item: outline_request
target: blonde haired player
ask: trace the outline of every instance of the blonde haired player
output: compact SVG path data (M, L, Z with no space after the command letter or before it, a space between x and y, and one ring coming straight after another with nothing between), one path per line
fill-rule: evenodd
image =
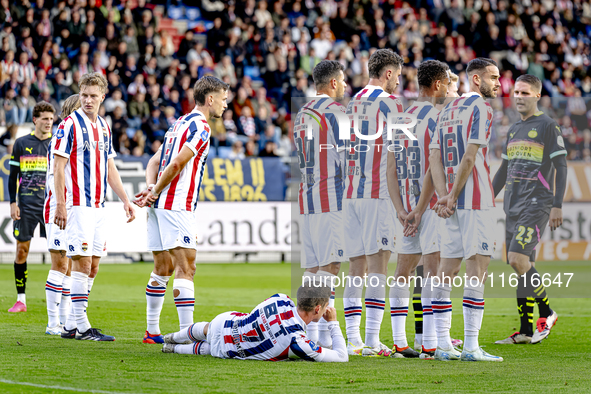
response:
M56 207L54 223L63 231L67 227L66 236L68 248L67 256L72 258L72 275L71 297L76 327L67 322L62 331L62 338L75 338L79 340L112 341L116 338L101 333L100 329L92 328L87 317L86 306L88 299L88 279L93 267L98 267L101 257L106 254L104 202L108 183L121 200L129 222L135 219L134 210L125 192L117 169L114 162L115 153L113 148L111 131L105 120L98 115L100 105L104 101L108 86L105 77L99 73L84 74L79 82L81 108L73 112L65 121L62 129L57 130L54 154L54 174ZM63 191L67 189L67 199Z
M48 274L46 285L46 299L48 318L48 323L45 334L54 335L60 335L62 331L62 326L66 324L68 318L73 319L73 315L70 311L71 303L70 294L72 261L66 256L67 248L66 232L53 223L54 219L56 206L53 167L55 161L53 151L56 139L54 134L51 140L47 154L46 193L44 208L44 216L47 238L47 243L51 258L52 267ZM67 98L62 105L62 110L59 116L63 120L57 128L62 130L66 118L74 111L81 107L79 95L75 94ZM89 292L96 273L91 272L89 279Z

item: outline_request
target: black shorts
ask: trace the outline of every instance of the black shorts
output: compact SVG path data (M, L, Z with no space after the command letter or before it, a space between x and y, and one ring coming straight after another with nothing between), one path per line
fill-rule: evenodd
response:
M529 256L531 262L535 262L535 249L541 238L549 220L549 213L542 210L524 210L519 216L507 217L506 222L506 238L507 260L508 262L508 252L514 252Z
M25 242L31 240L38 223L40 226L40 233L41 237L46 238L46 233L43 213L43 209L28 209L23 206L20 209L20 219L13 222L13 226L14 230L13 233L16 239L21 242Z

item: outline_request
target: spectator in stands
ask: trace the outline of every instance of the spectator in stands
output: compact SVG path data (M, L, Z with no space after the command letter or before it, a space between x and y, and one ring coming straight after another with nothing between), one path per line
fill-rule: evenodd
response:
M35 99L30 96L29 88L26 86L22 86L20 93L16 100L16 104L18 109L18 124L22 124L28 122L32 122L33 108L36 103Z
M21 52L19 56L19 62L17 66L18 76L18 83L22 84L26 81L32 83L36 81L35 69L32 64L29 60L29 55L25 52Z
M107 113L113 113L116 107L120 107L122 110L122 116L127 116L127 104L122 98L122 94L120 89L116 89L112 91L111 96L104 101L103 105Z
M177 53L177 56L180 61L184 63L187 59L188 52L193 48L195 43L194 40L194 34L193 30L189 29L185 32L185 37L181 40Z
M238 119L237 125L238 131L238 135L247 137L249 139L255 139L257 135L256 132L256 126L254 118L252 115L251 107L246 106L241 109L241 114Z
M276 143L271 140L267 140L264 149L259 151L259 156L262 157L277 157L277 154L275 153L276 147L277 149Z
M232 144L232 148L231 151L228 156L228 159L235 160L235 159L242 160L245 158L243 143L242 141L238 140L237 140Z
M4 114L5 120L5 124L19 124L19 116L17 104L15 99L16 95L15 89L9 88L4 98L1 98L2 102L2 107Z
M179 90L175 88L170 91L169 99L166 103L167 106L174 108L175 112L175 117L179 118L182 114L183 115L181 102L180 99L180 95Z
M162 114L160 108L155 107L151 110L151 114L147 121L142 125L142 129L145 133L147 137L149 142L152 143L157 140L162 142L165 134L168 128L168 124Z
M224 79L225 76L229 77L229 82L228 82L231 87L235 87L237 82L236 74L234 66L232 63L232 59L230 55L226 55L222 57L222 58L220 63L216 66L214 70L215 72L215 76L220 79Z
M128 123L129 127L136 129L141 128L141 124L149 119L150 113L150 109L148 104L145 100L145 94L140 92L139 92L134 95L132 100L128 107L128 112L129 116Z

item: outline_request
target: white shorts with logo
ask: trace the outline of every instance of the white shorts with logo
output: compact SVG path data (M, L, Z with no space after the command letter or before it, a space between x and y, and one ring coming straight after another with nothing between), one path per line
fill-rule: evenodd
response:
M107 256L106 248L105 227L106 221L105 210L102 208L97 208L82 206L73 206L68 208L66 233L68 248L66 252L68 257L77 256Z
M492 255L496 246L494 234L496 224L494 215L492 210L475 210L459 209L449 218L444 220L441 237L441 258L463 258L467 259L477 254L488 256Z
M213 357L222 358L228 358L224 351L225 347L225 342L223 332L224 325L227 320L231 320L237 316L232 314L236 312L225 312L215 317L210 323L208 328L208 332L206 340L210 345L210 352Z
M175 211L152 208L148 208L147 227L147 245L149 251L164 251L173 249L178 247L196 249L196 230L194 213L190 211Z
M350 258L365 255L371 255L377 253L381 250L395 251L394 244L395 229L394 220L394 213L390 199L345 199L343 203L344 224L345 256Z
M67 242L67 238L66 231L60 229L57 225L53 223L47 223L45 224L47 239L47 244L48 250L63 251L68 251Z
M303 248L301 262L302 268L312 268L325 266L334 262L342 262L348 260L344 257L343 242L343 214L341 210L340 212L329 212L317 214L309 214L303 215L302 228L302 238Z
M422 216L418 229L417 235L413 237L405 237L402 224L396 219L396 249L399 254L421 254L426 255L440 251L440 238L444 223L442 219L432 209L427 209Z

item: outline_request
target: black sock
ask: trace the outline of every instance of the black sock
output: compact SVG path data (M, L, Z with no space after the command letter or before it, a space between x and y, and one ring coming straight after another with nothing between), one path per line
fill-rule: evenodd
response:
M413 308L415 320L415 334L423 334L423 312L421 300L421 293L422 291L421 282L417 280L414 284L413 295ZM416 269L416 276L422 278L424 273L423 266L418 266Z
M533 318L534 302L534 298L530 297L525 298L517 298L518 310L520 318L521 326L519 332L526 335L531 336L533 335Z
M540 317L547 318L551 313L551 309L549 305L549 300L547 296L546 290L541 281L541 277L535 267L531 267L531 268L526 274L527 280L530 285L532 290L531 297L533 297L538 305ZM536 284L540 284L536 287L532 286L532 283Z
M28 271L27 270L27 262L18 265L15 261L14 265L15 281L17 292L17 294L24 294L26 289L26 283Z

